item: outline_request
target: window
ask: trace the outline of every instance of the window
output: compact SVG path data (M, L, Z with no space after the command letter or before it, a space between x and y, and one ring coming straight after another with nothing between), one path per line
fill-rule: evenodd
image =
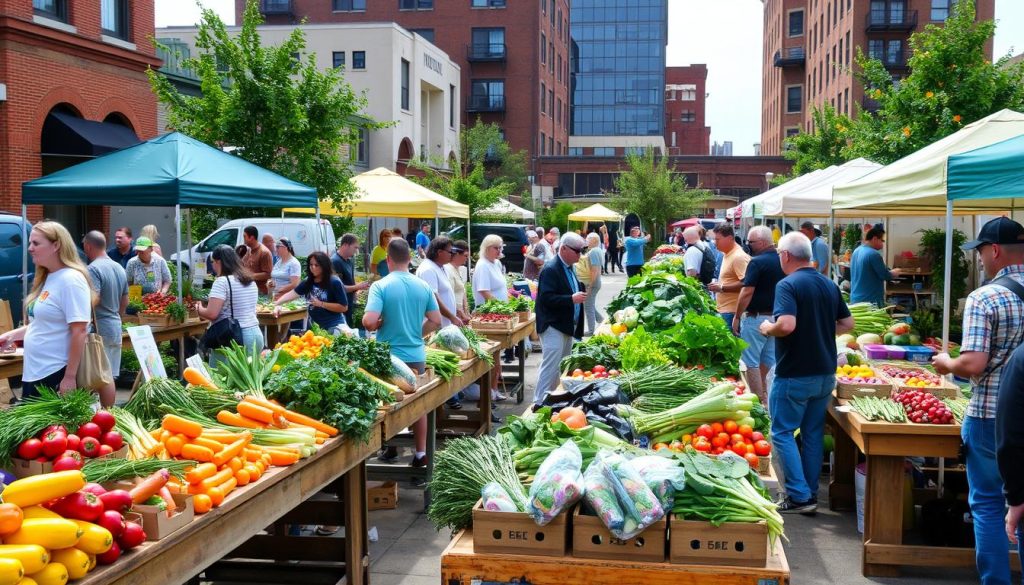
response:
M554 50L554 46L553 42L549 42L548 57L549 72L554 74L555 59Z
M802 110L802 86L796 85L798 86L787 86L786 91L786 113L800 113Z
M366 70L366 51L352 51L352 68L356 70Z
M547 113L546 106L546 86L544 82L541 82L540 95L540 108L542 114Z
M554 29L556 21L555 4L556 0L552 0L551 4L551 8L548 13L549 15L549 19L552 29Z
M360 128L358 142L351 150L351 161L355 164L362 166L368 166L368 151L369 131L365 128Z
M506 5L506 0L471 0L471 7L476 8L504 8Z
M540 154L545 156L546 152L546 136L542 131L540 134Z
M885 63L894 65L903 63L902 40L889 40Z
M563 78L562 71L562 59L561 54L557 54L557 78L559 83L561 83Z
M596 147L592 150L594 150L594 156L615 156L615 147Z
M450 127L455 128L456 99L456 88L454 85L450 85L449 98L449 123Z
M341 51L332 52L332 64L333 68L344 68L346 61L345 56L345 52Z
M848 68L850 65L851 53L852 49L851 36L851 32L847 30L846 37L846 45L845 60L845 64Z
M541 8L542 14L547 14L547 0L541 0Z
M548 111L554 116L554 106L555 108L554 99L554 93L552 89L548 89Z
M366 0L333 0L332 5L333 11L366 11Z
M67 8L68 0L33 0L33 9L35 14L64 22L68 20Z
M696 115L694 111L690 110L683 110L681 114L681 119L680 117L681 122L696 122Z
M562 102L560 98L558 98L556 102L556 114L555 118L557 121L561 121L562 117Z
M504 91L504 80L473 80L471 84L470 109L478 111L503 111L505 106Z
M21 229L19 225L11 223L0 224L0 250L21 247L22 237Z
M547 61L547 43L545 34L541 31L540 38L540 62L545 65Z
M786 138L790 138L795 136L800 133L799 127L787 127L785 130L785 134Z
M560 7L557 12L557 18L558 38L561 39L563 34L563 24L562 11Z
M497 59L505 56L506 49L505 42L505 28L474 28L471 32L472 43L471 52L472 56L476 58L492 58Z
M433 10L433 0L399 0L399 6L400 10Z
M125 40L129 39L129 19L128 0L101 0L101 28L103 33Z
M872 59L882 59L884 55L884 41L879 39L870 39L868 49L868 57Z
M683 101L696 101L696 90L695 86L687 86L682 89L680 95L680 99Z
M898 24L904 22L905 2L900 0L892 0L889 5L889 22Z
M401 108L404 110L410 110L410 62L404 59L401 59Z
M418 34L431 43L435 43L435 36L434 29L430 28L417 28L413 29L408 30L413 33Z
M849 88L844 89L844 99L847 112L848 114L852 108L850 102L849 92Z
M549 155L553 155L557 154L554 150L554 141L553 137L548 137L548 151Z
M948 19L950 14L952 5L955 4L955 0L931 0L931 7L930 16L932 21L938 21L943 22Z
M236 246L239 230L236 228L230 228L224 230L215 232L199 245L198 252L201 253L212 252L218 245L225 245Z
M788 37L796 37L804 35L804 10L795 10L788 13L788 17L789 21L788 26Z
M568 155L571 156L583 156L583 149L580 147L569 147L568 150Z

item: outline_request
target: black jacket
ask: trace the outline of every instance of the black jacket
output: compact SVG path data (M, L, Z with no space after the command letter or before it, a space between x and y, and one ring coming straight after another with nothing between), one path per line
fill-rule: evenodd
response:
M574 305L572 301L573 290L560 257L556 253L556 258L546 263L540 273L538 280L538 289L536 303L536 324L538 333L543 333L550 326L562 333L577 338L582 338L584 326L583 305L579 305L579 318L573 323ZM570 267L569 272L576 281L578 291L585 291L585 286L576 279L574 270Z
M1024 425L1020 424L1024 416L1024 346L1019 346L1012 354L1010 358L1005 364L1000 375L995 423L996 453L999 471L1003 481L1004 494L1009 505L1018 505L1024 503L1024 468L1021 464L1024 459Z

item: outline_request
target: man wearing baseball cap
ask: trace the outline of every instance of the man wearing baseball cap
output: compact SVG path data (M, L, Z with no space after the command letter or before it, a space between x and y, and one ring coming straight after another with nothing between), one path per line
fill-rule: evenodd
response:
M961 431L966 455L969 498L976 541L976 561L982 584L1010 583L1010 571L1004 527L1005 500L996 455L996 409L1001 378L1012 351L1024 342L1024 226L1004 216L985 223L976 239L963 245L963 250L976 250L989 282L972 292L966 300L963 321L963 340L960 357L954 359L943 352L932 359L937 372L971 379L972 393Z

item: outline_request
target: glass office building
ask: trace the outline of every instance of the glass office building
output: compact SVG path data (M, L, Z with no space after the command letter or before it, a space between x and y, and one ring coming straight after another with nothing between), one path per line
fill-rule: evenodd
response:
M571 0L571 136L659 136L664 134L664 97L667 33L667 0Z

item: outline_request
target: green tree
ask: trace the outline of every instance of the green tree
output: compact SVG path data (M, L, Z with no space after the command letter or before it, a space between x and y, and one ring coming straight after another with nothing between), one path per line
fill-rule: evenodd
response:
M480 211L497 203L498 199L507 197L511 189L511 184L503 182L488 184L483 163L478 162L467 170L461 164L450 170L441 169L426 164L421 161L412 161L410 165L424 173L424 177L408 177L439 194L469 206L471 220L476 221L481 217Z
M183 65L196 71L203 95L195 97L182 94L163 76L152 70L148 71L150 83L160 102L166 106L171 127L215 147L233 147L233 153L255 164L316 188L320 197L340 206L352 196L350 161L345 155L343 147L357 145L359 126L375 129L383 126L362 115L367 100L352 90L339 69L320 70L312 53L297 61L293 55L302 55L307 47L302 27L297 27L283 44L273 46L262 43L257 28L263 22L257 1L251 0L246 3L239 35L229 34L224 23L213 10L203 9L196 39L197 55L185 60ZM196 234L206 234L217 217L264 214L268 210L222 209L193 215Z
M655 241L663 240L668 222L672 219L691 215L702 207L703 203L710 197L710 192L704 189L692 189L688 187L684 176L669 168L667 157L655 157L653 150L648 149L642 154L627 154L627 167L615 181L616 193L613 198L612 205L622 211L635 213L643 221L649 224Z
M572 204L568 202L561 202L551 208L544 210L538 217L541 219L536 223L542 226L547 230L553 227L558 227L561 234L565 234L569 228L569 223L568 216L576 211L576 207Z
M867 96L880 104L878 112L861 112L852 128L853 138L849 152L850 158L862 156L879 163L888 164L961 129L965 125L1005 108L1020 110L1024 105L1024 63L1009 64L1006 56L994 64L987 59L985 46L993 37L996 24L992 21L975 22L975 0L960 0L944 26L930 25L910 38L910 75L897 84L881 61L867 58L858 50L857 63L861 68Z
M794 161L791 175L786 180L817 170L844 163L850 159L847 150L852 122L847 116L837 113L830 103L825 103L823 109L815 107L812 111L812 132L802 132L786 140L783 156Z

